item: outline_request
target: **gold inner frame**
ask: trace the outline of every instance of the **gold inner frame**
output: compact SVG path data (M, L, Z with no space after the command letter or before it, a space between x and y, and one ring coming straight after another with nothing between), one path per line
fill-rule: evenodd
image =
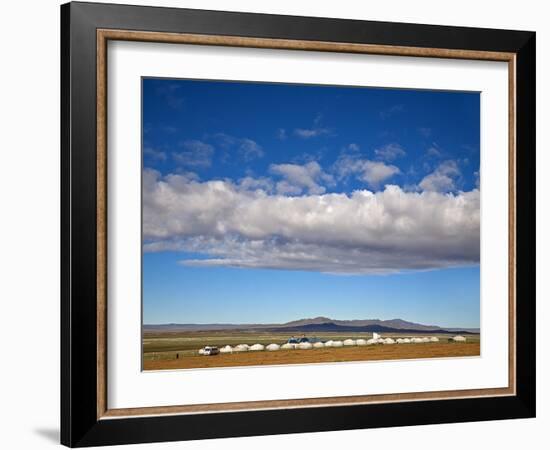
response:
M333 42L256 38L232 36L169 33L105 29L97 29L97 242L97 419L109 419L132 416L141 416L227 412L249 410L281 409L413 401L505 396L516 395L516 230L516 172L515 167L516 93L516 54L512 53L436 48L428 48ZM509 356L508 387L498 388L349 396L221 403L194 405L155 406L135 408L109 409L107 403L107 180L107 46L108 40L113 40L241 47L369 54L497 61L508 62L509 86L508 204L509 208L508 237L509 257L509 284L508 288L509 316Z

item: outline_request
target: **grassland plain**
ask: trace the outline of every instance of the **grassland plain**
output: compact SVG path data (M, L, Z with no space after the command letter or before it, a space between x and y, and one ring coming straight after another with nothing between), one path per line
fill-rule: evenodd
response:
M272 343L282 344L290 337L288 333L269 332L222 331L210 332L181 332L143 333L143 370L181 369L244 366L276 365L381 360L476 356L480 356L480 335L468 335L465 343L448 342L450 334L428 334L437 337L441 340L436 343L353 346L337 348L328 348L305 350L281 350L273 352L264 351L223 354L212 356L200 356L197 351L206 345L221 347L227 345L247 344L251 345L257 343L265 345ZM328 333L316 334L314 336L323 340L368 339L372 337L372 333ZM382 335L391 338L423 336L421 333L417 335L394 333Z

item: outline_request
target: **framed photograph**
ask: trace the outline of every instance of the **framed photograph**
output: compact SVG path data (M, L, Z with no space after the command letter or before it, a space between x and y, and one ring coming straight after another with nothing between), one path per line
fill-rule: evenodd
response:
M70 447L535 417L535 33L531 32L70 2L61 7L62 100L62 193L61 441Z

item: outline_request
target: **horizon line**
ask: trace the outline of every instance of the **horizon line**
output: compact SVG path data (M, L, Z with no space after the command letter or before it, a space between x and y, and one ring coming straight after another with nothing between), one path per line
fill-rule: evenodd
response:
M142 322L142 326L152 326L175 325L195 325L199 326L204 325L284 325L293 322L312 320L322 318L327 319L327 322L342 321L376 321L385 322L398 320L412 324L428 327L435 327L444 329L449 328L480 329L480 325L476 326L448 325L443 325L427 324L420 322L409 321L409 320L399 318L385 319L338 319L321 316L315 316L317 317L294 319L284 322L173 322L175 321L156 323L148 323Z

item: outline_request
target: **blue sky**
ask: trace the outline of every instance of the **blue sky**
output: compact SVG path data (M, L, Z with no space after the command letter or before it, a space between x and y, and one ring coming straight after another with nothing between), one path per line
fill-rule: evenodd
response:
M272 323L322 315L338 319L397 318L435 325L479 327L479 93L475 93L184 80L143 79L143 281L144 323L203 323L207 322Z

